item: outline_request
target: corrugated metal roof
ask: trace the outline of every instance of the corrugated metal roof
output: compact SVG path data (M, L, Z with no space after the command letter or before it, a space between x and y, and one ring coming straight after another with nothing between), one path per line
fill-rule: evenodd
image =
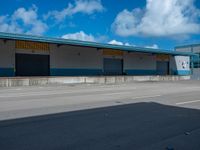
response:
M186 56L190 56L195 55L194 53L182 52L168 50L156 49L140 47L128 46L115 45L98 43L92 42L81 41L75 40L64 39L60 38L56 38L40 36L35 36L23 34L19 34L7 33L0 32L0 39L5 39L20 40L35 41L40 42L44 42L57 44L68 45L81 46L88 47L92 47L102 49L111 49L124 51L135 52L149 53L160 54L179 55Z

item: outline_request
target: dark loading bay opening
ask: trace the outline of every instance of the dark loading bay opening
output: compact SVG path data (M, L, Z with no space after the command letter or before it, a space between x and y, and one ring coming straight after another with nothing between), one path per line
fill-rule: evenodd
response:
M123 73L123 59L116 59L108 58L104 58L104 75L122 75Z
M169 62L167 61L157 61L157 75L169 75Z
M45 55L31 54L16 54L16 76L49 76L50 65L49 64L49 55Z

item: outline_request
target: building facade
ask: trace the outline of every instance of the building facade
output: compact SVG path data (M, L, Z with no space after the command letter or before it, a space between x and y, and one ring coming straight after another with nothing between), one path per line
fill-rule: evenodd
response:
M193 57L192 56L190 66L192 74L191 78L193 79L197 79L200 80L200 44L195 44L191 45L179 46L175 48L177 50L175 51L184 52L191 52L195 54L197 55Z
M51 38L16 34L0 33L0 76L3 77L26 76L89 76L112 75L190 75L190 58L193 54L192 53L161 50L127 46L121 46L88 42Z

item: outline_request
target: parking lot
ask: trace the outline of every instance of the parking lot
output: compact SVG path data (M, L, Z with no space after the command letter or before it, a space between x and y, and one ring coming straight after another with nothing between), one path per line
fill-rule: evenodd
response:
M109 85L55 85L40 87L22 87L0 88L0 149L18 149L22 150L29 149L29 150L36 149L48 149L91 150L131 149L144 150L154 149L196 150L200 149L200 81L180 81L178 82L138 82L125 84Z

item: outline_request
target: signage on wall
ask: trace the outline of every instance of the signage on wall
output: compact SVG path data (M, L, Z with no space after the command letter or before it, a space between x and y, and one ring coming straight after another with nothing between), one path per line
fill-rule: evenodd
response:
M106 49L104 50L103 51L103 55L106 56L123 56L123 51L113 50Z
M159 61L169 61L169 55L162 54L158 54L157 56L156 54L156 60Z
M185 61L183 61L181 65L182 65L182 69L186 69L187 67L187 62ZM188 64L189 64L189 63L188 62Z
M49 44L47 43L36 42L28 41L23 41L17 40L15 44L16 49L31 50L42 51L47 52L45 51L49 51L50 47L49 49Z

